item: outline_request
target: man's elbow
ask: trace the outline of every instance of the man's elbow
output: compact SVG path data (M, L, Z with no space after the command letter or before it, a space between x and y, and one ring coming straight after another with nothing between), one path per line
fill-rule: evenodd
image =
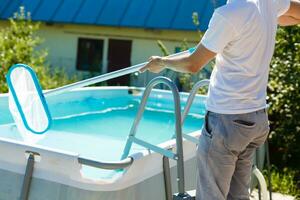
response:
M292 17L290 16L282 16L278 18L278 24L281 26L289 26L296 25L300 23L300 20Z
M216 53L212 51L211 51L201 44L197 47L197 48L195 52L190 55L187 59L188 60L189 72L194 74L198 72L208 63L216 56Z
M188 67L188 72L192 74L197 74L195 73L199 72L202 67L202 66L199 65L195 63L191 63Z

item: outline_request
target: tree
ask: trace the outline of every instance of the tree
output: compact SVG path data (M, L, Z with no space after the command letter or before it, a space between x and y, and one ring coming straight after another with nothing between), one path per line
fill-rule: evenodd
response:
M6 83L5 75L11 66L17 63L22 63L26 64L30 66L34 69L38 76L41 84L44 89L54 88L55 87L60 86L75 80L76 78L69 79L63 71L58 69L54 70L50 70L49 66L46 63L46 59L48 54L46 50L37 50L37 48L42 41L42 39L37 36L36 33L39 28L40 23L33 23L30 18L30 13L26 13L24 7L20 7L19 12L14 14L14 17L9 19L9 26L4 28L0 30L0 92L7 92L8 90Z

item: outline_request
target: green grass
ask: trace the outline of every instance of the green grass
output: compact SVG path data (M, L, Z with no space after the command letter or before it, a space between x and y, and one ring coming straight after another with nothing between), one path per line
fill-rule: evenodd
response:
M294 196L298 200L300 200L300 190L299 185L300 187L299 173L297 176L297 172L294 170L287 168L282 169L284 170L279 170L274 166L272 166L271 173L272 184L273 192L278 192L280 193ZM267 170L264 170L264 174L267 181ZM298 179L297 177L298 175Z

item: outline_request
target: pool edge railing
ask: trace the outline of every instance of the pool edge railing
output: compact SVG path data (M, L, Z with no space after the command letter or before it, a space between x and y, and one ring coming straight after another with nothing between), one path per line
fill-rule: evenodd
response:
M85 158L79 157L78 158L78 162L81 164L93 167L98 168L109 170L114 170L123 169L128 167L132 164L134 160L132 157L128 157L119 161L111 162L97 161Z

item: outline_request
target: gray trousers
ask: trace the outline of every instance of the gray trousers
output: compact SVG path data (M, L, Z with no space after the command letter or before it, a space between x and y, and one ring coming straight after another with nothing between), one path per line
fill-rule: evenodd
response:
M245 114L219 114L208 111L205 118L205 123L199 141L197 152L197 161L198 167L196 200L249 200L249 190L253 156L256 149L265 142L269 131L268 117L265 109Z

